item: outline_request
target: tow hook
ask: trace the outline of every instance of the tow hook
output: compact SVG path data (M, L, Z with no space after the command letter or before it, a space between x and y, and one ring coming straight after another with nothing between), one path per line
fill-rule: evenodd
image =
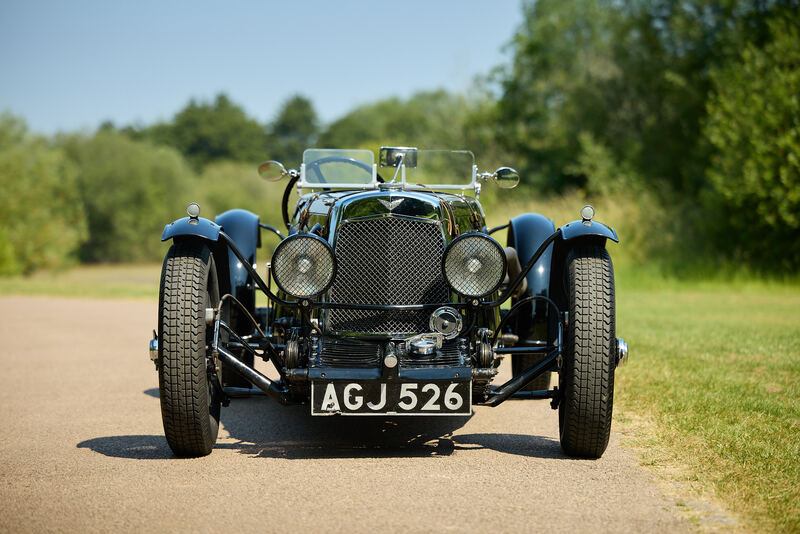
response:
M153 330L153 338L149 342L149 354L151 361L153 361L157 369L158 363L157 365L158 355L158 338L157 334L155 330Z
M617 366L621 366L627 363L628 357L628 346L623 338L617 338Z

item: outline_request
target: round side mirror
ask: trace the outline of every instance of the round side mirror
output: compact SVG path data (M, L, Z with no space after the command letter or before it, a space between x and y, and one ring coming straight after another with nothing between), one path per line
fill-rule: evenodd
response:
M519 183L520 178L518 173L515 169L508 167L501 167L496 170L492 177L493 182L499 187L505 189L510 189L516 187Z
M280 180L284 176L288 174L286 168L278 161L271 160L262 163L259 165L258 170L259 176L268 181L272 182Z

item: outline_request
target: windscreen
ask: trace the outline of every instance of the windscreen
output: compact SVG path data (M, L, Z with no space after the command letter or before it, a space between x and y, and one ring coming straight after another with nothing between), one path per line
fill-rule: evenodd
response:
M303 154L303 163L305 167L305 173L304 178L306 183L312 185L347 185L370 184L373 179L373 172L374 154L371 150L349 149L306 149Z
M417 164L415 168L406 168L405 176L407 185L423 184L431 187L441 185L470 187L473 172L474 156L471 151L461 150L454 151L446 150L419 150L417 154Z

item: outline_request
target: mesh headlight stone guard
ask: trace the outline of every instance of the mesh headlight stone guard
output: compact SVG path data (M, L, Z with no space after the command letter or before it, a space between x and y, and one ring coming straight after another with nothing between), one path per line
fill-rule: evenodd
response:
M504 252L498 243L488 235L476 232L469 232L458 237L451 242L445 251L443 261L443 271L446 282L458 293L467 297L482 297L495 291L501 283L505 275L506 269L506 260Z
M325 291L332 283L336 268L333 252L327 242L314 234L302 233L290 236L282 241L276 248L272 258L272 274L278 287L287 294L297 298L312 298Z

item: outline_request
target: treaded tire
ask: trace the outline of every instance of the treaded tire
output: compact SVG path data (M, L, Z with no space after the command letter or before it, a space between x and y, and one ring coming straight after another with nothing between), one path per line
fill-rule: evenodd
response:
M615 295L613 266L607 251L601 247L575 248L567 257L567 295L569 310L568 325L564 341L563 365L559 375L560 389L563 395L559 407L560 446L567 455L588 458L599 458L607 447L611 427L616 359L615 350Z
M173 245L166 255L162 270L159 299L159 354L158 359L160 400L163 425L167 441L174 454L180 457L193 457L209 455L217 439L220 413L220 400L209 384L207 365L207 347L211 342L212 329L205 327L205 308L216 306L219 300L219 289L214 260L207 245L200 241L185 241Z

